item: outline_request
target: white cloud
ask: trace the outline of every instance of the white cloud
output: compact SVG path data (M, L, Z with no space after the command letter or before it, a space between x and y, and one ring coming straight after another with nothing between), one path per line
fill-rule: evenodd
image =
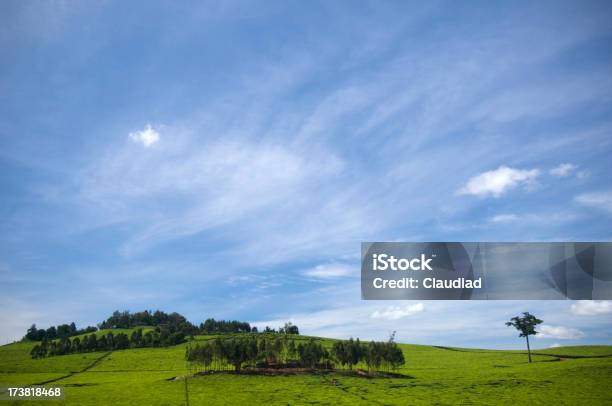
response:
M553 344L548 347L551 348L557 348L562 346L558 343L553 343Z
M323 279L329 279L341 277L353 274L356 275L358 274L357 270L345 265L335 264L326 264L322 265L319 265L302 273L306 276Z
M606 211L612 213L612 191L605 191L603 192L599 192L587 193L579 195L575 199L576 202L584 206L590 207Z
M571 305L571 312L576 315L583 316L588 316L608 314L612 314L612 301L605 301L607 300L600 301L592 300L594 301L586 300L581 301L577 301Z
M558 166L550 170L549 172L552 176L561 177L566 177L570 175L577 167L576 165L569 163L563 163Z
M146 124L148 125L142 130L130 133L129 138L133 141L141 144L145 147L149 147L155 144L160 141L160 136L159 132L152 128L150 124Z
M544 212L537 212L520 214L508 213L503 213L493 216L488 219L488 223L510 223L521 222L525 224L544 223L550 224L555 223L561 223L570 221L574 221L577 217L575 213L564 211L553 212L549 210Z
M392 320L396 320L419 313L424 311L424 307L423 303L416 303L418 304L408 305L403 307L397 306L389 306L384 310L380 311L376 311L371 314L371 318L380 319Z
M502 223L513 222L519 220L519 216L515 214L499 214L494 216L489 219L489 222L498 223Z
M539 334L535 337L546 339L579 339L584 337L585 335L583 332L577 329L568 327L560 326L542 325L539 329Z
M532 184L540 173L539 169L524 170L508 167L503 165L496 169L481 173L469 179L466 185L459 190L459 194L467 194L482 197L492 196L498 198L508 191L520 185L528 185Z

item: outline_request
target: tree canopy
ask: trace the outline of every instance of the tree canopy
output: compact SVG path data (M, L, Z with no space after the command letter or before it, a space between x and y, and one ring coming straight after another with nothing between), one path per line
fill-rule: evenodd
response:
M161 347L179 344L186 341L186 337L198 334L207 335L253 333L257 333L257 328L251 327L249 323L235 320L216 320L210 317L198 326L194 325L178 312L168 313L158 310L154 312L146 310L141 312L131 313L127 311L114 311L110 317L98 324L99 330L128 329L136 329L129 337L124 333L90 334L97 332L98 328L90 326L83 329L77 329L75 322L50 327L46 329L38 329L34 323L27 331L24 339L42 342L33 348L31 355L35 358L81 352L104 351L143 347ZM296 335L300 333L298 327L289 322L279 328L279 332L285 335ZM263 332L270 332L277 333L274 329L267 327ZM143 332L144 326L154 329ZM85 337L70 339L71 337L85 335Z
M530 314L529 312L524 312L522 316L518 316L514 317L508 322L506 322L506 325L515 327L519 332L519 337L525 337L526 339L528 354L528 360L530 364L532 361L529 340L529 336L539 334L535 329L537 325L542 323L543 321Z
M321 341L314 338L303 340L296 345L296 340L288 334L278 335L260 338L256 335L251 335L247 337L220 338L206 341L187 348L185 357L192 368L201 368L206 371L217 370L223 370L230 366L236 371L240 371L244 367L274 368L291 367L300 367L314 369L332 369L336 366L350 369L359 364L365 366L369 371L386 370L395 370L405 363L403 352L393 340L386 342L371 342L363 345L359 340L336 341L330 351L323 345Z
M520 332L519 337L526 337L529 335L535 335L539 333L535 329L535 327L543 322L542 320L538 319L533 315L528 312L524 312L523 316L519 316L513 317L509 322L505 322L507 326L513 326Z

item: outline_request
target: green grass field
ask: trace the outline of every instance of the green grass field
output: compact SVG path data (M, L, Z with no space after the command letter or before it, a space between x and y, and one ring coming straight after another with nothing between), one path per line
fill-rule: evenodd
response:
M407 364L399 371L405 378L365 378L336 373L309 375L263 376L219 374L172 380L177 376L190 373L184 358L186 344L168 348L149 348L59 356L42 359L31 359L29 352L34 343L22 342L0 347L0 384L30 385L41 384L65 386L66 400L54 402L75 405L232 405L236 404L299 405L347 405L362 404L389 405L524 404L587 405L612 404L612 346L562 347L535 351L534 363L528 365L526 353L518 351L480 350L412 345L402 345ZM19 401L12 404L49 404L48 401ZM196 340L205 340L213 337L199 336ZM323 339L329 346L334 341Z

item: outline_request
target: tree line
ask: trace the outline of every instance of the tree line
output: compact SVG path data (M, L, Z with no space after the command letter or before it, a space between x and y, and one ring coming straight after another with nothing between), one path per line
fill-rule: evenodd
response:
M243 367L250 368L274 367L274 368L297 367L320 369L334 369L336 365L349 370L358 365L363 366L369 371L390 370L395 370L405 363L403 352L395 342L393 335L388 342L378 342L362 343L358 340L336 341L330 351L318 341L312 338L305 343L296 343L294 339L287 335L259 338L257 336L213 339L194 346L187 347L185 357L191 369L210 371L226 370L232 368L236 371L240 371Z
M25 338L34 341L38 341L60 339L90 333L97 331L97 327L89 326L82 329L78 329L73 321L71 324L64 324L56 326L52 326L46 329L38 329L33 323L26 333Z
M212 334L235 333L242 333L257 332L256 326L252 328L248 322L242 322L235 320L228 321L224 320L216 320L213 318L209 318L199 325L199 329L202 334Z
M190 322L182 315L176 312L168 313L158 310L154 312L147 310L141 312L117 311L113 312L111 316L97 325L97 327L89 326L83 329L78 329L74 323L52 326L47 329L38 329L34 323L28 330L24 338L33 341L56 340L94 332L100 329L129 329L147 326L166 328L172 333L179 332L186 336L193 336L197 334L226 334L258 332L257 328L248 323L235 320L216 320L210 317L198 326ZM278 329L278 333L289 334L299 334L299 328L291 323L287 323ZM275 329L266 326L264 332L277 333Z
M40 358L49 356L96 351L107 351L131 348L150 347L163 347L180 344L186 341L186 337L193 337L197 334L228 334L257 332L257 328L246 322L208 319L198 327L191 323L183 316L177 313L165 313L158 310L154 312L146 310L141 312L131 313L127 311L115 311L109 318L98 324L98 328L90 326L84 329L78 329L74 323L53 326L46 329L38 329L35 324L29 328L24 338L29 340L42 342L32 348L31 354L33 358ZM104 329L136 329L129 337L126 333L89 334L98 331ZM291 323L287 323L277 331L284 334L299 334L299 328ZM145 332L138 326L154 326L153 330ZM264 332L277 332L267 326ZM74 336L78 336L88 333L85 337L69 339Z
M401 350L394 341L394 333L387 342L378 342L372 341L368 343L360 343L359 339L335 342L332 347L332 355L334 360L344 368L353 369L353 367L364 363L369 371L376 370L382 370L386 371L395 370L405 363L403 352Z
M120 312L116 310L109 318L98 324L99 329L120 329L118 328L128 329L145 326L166 326L173 331L180 331L186 335L192 335L198 333L198 328L190 322L181 314L174 312L169 314L159 310L153 312L146 310L141 312L131 313L127 311Z
M41 343L34 346L31 351L32 358L42 358L51 356L100 351L106 351L119 350L131 348L154 347L164 347L179 344L185 342L185 335L179 331L172 332L169 328L159 326L154 329L143 333L143 329L140 328L133 331L129 337L126 333L113 334L113 331L99 336L95 334L85 335L81 340L78 336L72 339L65 337L58 340L49 341L45 339Z

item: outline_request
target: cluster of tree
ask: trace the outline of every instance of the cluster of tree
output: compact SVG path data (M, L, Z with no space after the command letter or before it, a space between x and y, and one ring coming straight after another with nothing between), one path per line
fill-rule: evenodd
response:
M294 325L290 322L286 322L284 326L279 328L278 331L275 329L268 326L265 326L264 330L262 330L262 333L273 333L288 334L299 335L299 330L298 326ZM258 332L257 327L253 327L251 331L254 332Z
M133 346L165 346L184 341L185 336L193 336L197 334L208 334L245 333L258 332L256 327L252 327L246 322L208 319L198 327L193 324L180 314L175 312L169 314L158 310L154 312L146 310L141 312L131 313L127 311L120 312L116 311L107 319L97 325L101 329L132 329L137 327L150 326L156 327L152 334L157 334L158 338L153 337L145 344L129 344ZM49 329L37 329L35 324L28 329L25 338L30 340L43 342L35 353L42 356L88 351L95 347L99 344L82 347L74 346L65 340L70 337L94 332L99 329L94 327L88 327L84 329L77 329L75 323L49 327ZM286 323L283 327L279 328L278 332L286 335L291 334L295 335L299 334L299 328L291 323ZM115 349L114 345L100 344L104 350L109 349ZM276 333L276 330L266 327L264 333ZM53 342L53 340L60 340L60 342Z
M260 339L255 336L244 338L216 339L207 341L201 344L186 348L186 359L189 363L191 369L216 370L224 370L232 367L238 372L244 367L263 367L298 366L310 368L329 369L334 368L334 363L351 369L356 365L363 364L371 371L396 369L405 363L402 351L392 339L387 342L371 342L367 344L361 344L359 340L352 340L335 342L330 352L321 343L314 339L296 344L295 340L286 335Z
M171 332L168 328L159 326L152 330L150 330L143 334L143 329L137 329L129 336L125 333L113 334L111 331L104 335L98 336L94 334L85 335L82 340L78 337L71 339L65 337L55 341L43 340L40 345L35 345L31 351L32 358L41 358L49 356L98 351L104 351L119 350L131 348L152 347L164 347L179 344L185 342L185 335L179 331Z
M279 329L279 333L284 334L288 334L299 335L299 330L298 326L294 325L290 322L286 322L284 326Z
M204 321L204 323L201 323L199 327L200 333L205 334L235 333L242 333L257 332L256 326L252 328L248 322L242 322L235 320L228 321L224 320L216 320L213 318L209 318Z
M266 337L259 339L254 335L247 337L239 337L210 340L187 348L186 353L186 359L190 364L190 368L201 368L205 370L224 370L231 366L237 371L241 370L244 364L250 367L265 367L286 365L315 367L329 359L329 353L321 344L312 339L305 344L301 343L296 344L294 339L289 339L288 335L278 335L274 337Z
M158 310L154 312L146 310L141 312L131 313L127 311L122 312L116 311L106 320L98 324L99 329L128 328L132 328L142 326L167 326L173 331L182 331L185 335L204 334L249 333L258 331L256 327L252 326L247 322L243 322L236 320L216 320L212 318L207 319L198 326L193 325L183 316L175 312L168 314ZM286 323L284 327L279 328L278 332L286 334L299 334L298 327L290 323ZM276 330L267 327L263 332L276 333Z
M131 328L143 326L165 326L173 332L179 331L187 335L191 335L197 332L198 329L183 316L175 312L169 314L158 310L154 312L146 310L141 312L131 313L127 311L120 312L116 311L106 320L97 325L101 329Z
M71 324L64 324L56 326L52 326L46 329L38 329L34 323L26 332L25 338L33 341L37 341L61 339L84 334L91 333L97 331L97 327L89 326L82 329L78 329L73 321Z
M405 363L403 352L401 350L394 341L394 336L393 334L388 342L378 342L360 343L359 339L355 340L351 339L347 341L338 341L333 344L331 353L335 361L343 367L347 367L351 369L356 365L364 363L369 371L376 370L395 370Z

